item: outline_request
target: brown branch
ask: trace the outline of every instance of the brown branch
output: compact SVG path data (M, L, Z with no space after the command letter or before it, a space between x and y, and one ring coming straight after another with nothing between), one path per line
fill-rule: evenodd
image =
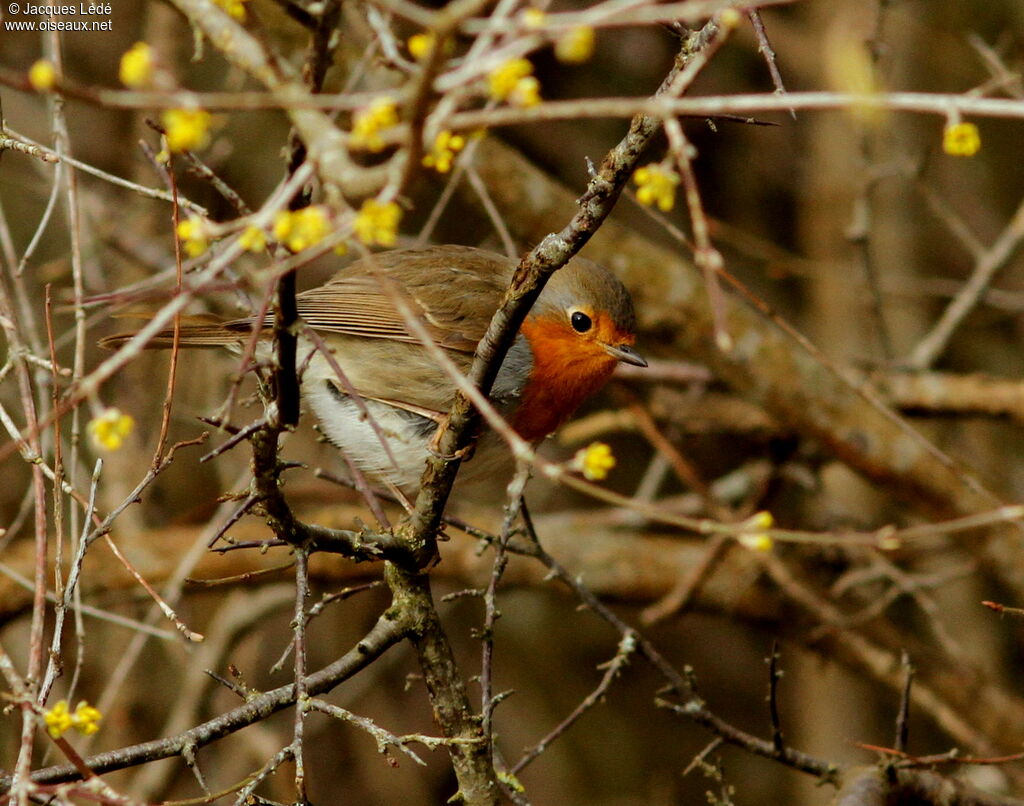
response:
M96 775L136 766L155 760L181 755L187 748L198 749L293 705L296 699L296 689L293 683L252 697L239 707L177 735L95 755L84 760L86 764ZM413 624L389 610L356 646L336 661L306 678L306 693L312 697L325 693L367 666L404 638ZM81 775L74 766L62 765L36 771L32 776L33 782L46 783L74 780ZM0 792L8 791L11 781L7 775L0 779Z
M909 731L909 718L912 684L916 672L908 654L904 652L901 660L901 664L905 677L905 681L901 691L900 702L897 714L896 733L894 748L898 751L906 751Z
M447 739L456 740L448 745L448 750L459 785L458 800L467 804L497 804L501 802L501 790L490 760L489 745L482 732L479 720L473 710L450 643L443 629L431 594L429 577L425 574L408 571L395 564L387 564L386 578L394 596L393 606L389 612L410 624L410 639L415 649L437 722Z
M816 776L827 782L833 782L837 779L839 770L835 765L802 752L787 747L777 748L773 741L761 739L738 729L727 723L708 709L698 697L695 696L680 705L660 698L656 700L657 707L665 709L705 727L727 743L740 747L751 754L775 760L793 768Z
M338 553L357 561L373 561L388 560L407 564L415 556L405 541L391 534L330 528L316 523L306 523L296 518L281 492L278 482L279 472L277 450L277 432L260 429L251 435L255 470L252 494L259 502L275 535L293 545L303 545L310 551Z

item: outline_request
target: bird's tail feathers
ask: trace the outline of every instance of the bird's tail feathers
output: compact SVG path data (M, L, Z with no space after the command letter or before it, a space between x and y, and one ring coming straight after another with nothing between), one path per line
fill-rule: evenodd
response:
M208 321L195 324L181 324L178 331L178 345L183 348L214 348L235 345L247 340L251 332L251 324L243 319L228 322ZM175 342L175 332L173 327L157 332L145 345L145 349L171 349ZM101 339L97 342L104 349L117 350L137 335L138 330L110 335Z

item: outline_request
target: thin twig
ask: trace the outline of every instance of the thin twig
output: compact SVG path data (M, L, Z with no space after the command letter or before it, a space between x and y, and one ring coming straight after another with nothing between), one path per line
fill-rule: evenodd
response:
M567 717L531 748L516 763L511 770L512 774L517 774L546 750L548 746L562 735L577 721L594 706L603 702L612 684L623 672L638 647L636 633L629 632L621 637L615 656L603 665L604 674L596 688L585 697Z
M493 693L493 668L494 634L496 622L501 615L497 605L497 589L508 563L507 549L513 526L523 506L523 493L529 477L529 465L520 465L508 487L505 513L498 539L494 544L495 551L491 574L483 596L485 610L481 638L482 643L480 684L481 688L481 714L483 739L486 743L492 766L494 762L493 712L499 700Z
M776 59L776 54L769 40L759 9L748 9L746 13L753 29L758 43L758 50L763 56L773 84L775 93L781 96L785 95L786 91ZM796 120L796 110L790 109L791 117Z
M295 709L293 724L293 757L295 765L294 778L296 802L303 803L307 801L306 794L304 751L304 727L308 704L306 672L306 619L305 603L309 593L308 562L308 552L302 547L297 547L295 551L296 581L295 601L293 623L295 697L297 705Z
M902 689L896 724L896 734L894 748L899 752L906 751L909 728L909 715L911 700L911 689L915 674L915 670L908 653L902 652L901 665L905 676L905 680Z
M1022 200L1010 221L999 236L977 261L972 274L958 295L952 300L929 333L917 344L908 357L907 362L910 367L920 370L930 367L944 351L956 330L968 315L977 305L998 273L1018 251L1024 238L1024 200Z
M776 752L781 753L785 747L778 706L778 683L783 673L778 668L780 657L777 639L773 643L769 660L769 693L768 698L769 710L772 732L772 745Z

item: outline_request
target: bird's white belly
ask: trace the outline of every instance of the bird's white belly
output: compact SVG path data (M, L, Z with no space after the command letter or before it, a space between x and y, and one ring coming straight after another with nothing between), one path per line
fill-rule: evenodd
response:
M373 400L356 401L340 392L334 382L324 378L306 379L304 392L311 408L318 418L322 431L329 441L341 450L373 482L387 481L405 490L416 488L423 473L427 456L427 446L436 428L436 423L425 417Z

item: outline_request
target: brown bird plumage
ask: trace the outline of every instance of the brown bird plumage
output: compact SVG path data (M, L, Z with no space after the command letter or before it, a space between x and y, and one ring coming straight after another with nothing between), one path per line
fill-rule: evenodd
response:
M409 490L415 488L422 471L427 444L439 418L452 404L455 385L436 365L396 311L391 294L398 289L421 315L430 335L466 371L517 264L506 257L471 247L440 246L383 253L351 264L326 283L297 295L299 317L322 335L349 382L363 396L380 429L371 429L324 357L314 353L303 376L303 396L316 413L326 435L372 478ZM598 265L577 257L551 278L520 331L497 376L492 396L524 438L536 442L558 427L586 397L602 385L619 361L646 365L633 349L635 318L629 294L616 278ZM181 326L181 346L233 346L246 341L255 323L252 317L218 323ZM170 329L155 336L148 346L166 348L173 342ZM117 347L134 334L121 334L102 340L104 346ZM488 462L476 458L470 465L482 470ZM382 285L381 275L392 281L390 294ZM313 349L307 340L300 359ZM488 454L490 439L477 452ZM383 431L389 450L380 444Z

